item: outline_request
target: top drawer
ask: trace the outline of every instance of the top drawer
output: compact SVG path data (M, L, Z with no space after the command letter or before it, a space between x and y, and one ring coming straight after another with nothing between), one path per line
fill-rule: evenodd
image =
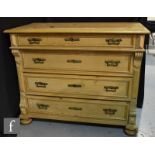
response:
M135 36L133 35L118 35L114 34L109 35L99 34L44 34L27 34L23 35L18 35L16 45L25 46L39 46L37 45L46 46L52 46L71 47L98 47L117 48L115 47L124 48L134 48L135 44Z

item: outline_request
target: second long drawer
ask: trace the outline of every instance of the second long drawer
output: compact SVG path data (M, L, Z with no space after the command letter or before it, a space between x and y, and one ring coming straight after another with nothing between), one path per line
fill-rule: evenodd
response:
M129 53L122 53L124 54L117 52L114 53L110 52L104 53L100 53L74 52L65 52L67 53L61 52L54 52L50 51L50 52L43 51L41 52L22 52L23 60L23 64L25 69L34 69L39 71L40 72L47 70L50 71L50 70L55 71L62 71L60 70L67 71L76 71L75 75L77 71L82 72L91 72L91 74L103 74L104 72L119 73L123 73L132 74L133 58L133 54Z
M84 76L62 75L56 75L50 74L52 75L44 74L31 74L25 73L26 92L30 94L46 95L53 96L62 96L73 97L86 98L101 99L110 98L126 99L130 99L131 93L132 79L130 78L107 77Z

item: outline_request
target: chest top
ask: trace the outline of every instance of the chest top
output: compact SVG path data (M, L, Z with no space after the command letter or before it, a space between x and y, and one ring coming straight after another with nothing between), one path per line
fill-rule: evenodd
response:
M131 23L127 22L118 23L106 22L94 23L87 22L89 23L34 23L18 27L10 29L3 31L6 33L46 33L107 33L105 34L109 33L114 34L112 33L118 34L122 33L127 34L148 34L149 32L149 30L142 25L142 24L134 22Z

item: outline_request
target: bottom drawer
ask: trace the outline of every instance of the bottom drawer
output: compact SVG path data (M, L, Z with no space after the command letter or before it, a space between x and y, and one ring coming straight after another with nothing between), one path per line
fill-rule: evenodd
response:
M111 101L91 100L63 98L45 97L29 97L28 99L28 103L29 109L28 107L29 113L30 114L38 114L47 116L50 115L50 119L53 116L61 117L65 116L69 116L71 122L73 117L82 118L102 119L119 120L126 121L128 116L128 103L126 102Z

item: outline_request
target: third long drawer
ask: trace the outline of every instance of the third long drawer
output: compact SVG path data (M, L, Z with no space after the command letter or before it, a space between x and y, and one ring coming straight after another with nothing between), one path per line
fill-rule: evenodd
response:
M29 94L45 95L52 96L59 96L72 97L83 98L104 99L111 98L118 99L130 99L131 97L132 82L132 78L111 77L107 77L87 76L65 75L47 74L34 74L26 73L24 74L25 78L26 92Z

